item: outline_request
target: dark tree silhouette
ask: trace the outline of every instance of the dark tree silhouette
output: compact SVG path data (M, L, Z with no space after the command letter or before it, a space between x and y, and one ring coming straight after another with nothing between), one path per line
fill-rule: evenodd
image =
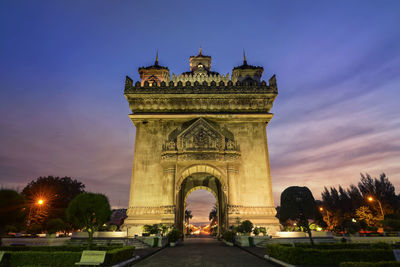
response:
M216 221L217 219L218 214L217 207L215 204L209 214L209 220L212 221Z
M309 219L316 220L320 218L320 214L313 196L310 190L306 187L291 186L284 190L281 195L280 219L281 223L283 223L290 219L296 221L298 226L302 227L303 231L308 233L310 240L311 244L314 245L311 232Z
M361 180L358 184L359 191L360 191L364 199L367 199L368 197L372 197L380 202L382 206L384 213L387 214L394 213L397 207L397 197L395 193L395 188L388 178L385 173L382 173L379 178L372 178L367 172L365 175L361 173ZM378 209L378 205L374 205L374 209Z
M185 213L185 221L188 225L189 224L189 220L193 218L192 212L191 210L187 210L186 208Z
M325 186L325 190L322 193L322 202L324 217L331 229L334 228L346 230L346 225L349 225L348 221L352 221L356 214L356 210L363 206L366 206L370 208L377 217L382 213L387 214L391 214L400 212L399 197L395 193L395 189L393 185L389 180L385 173L382 173L379 178L373 178L368 174L361 174L361 178L358 186L352 185L345 190L340 185L338 189L332 187L328 190ZM372 197L373 201L369 202L367 198ZM382 212L380 209L382 206Z
M4 233L5 226L9 225L14 226L24 221L24 217L26 213L25 200L23 196L13 190L4 189L0 189L0 247L2 244L1 238Z
M91 247L94 231L95 231L109 220L111 213L109 202L106 196L102 194L88 193L82 193L72 200L68 206L66 212L68 220L78 227L87 231L89 236L88 241L88 247Z
M82 183L69 177L62 177L64 178L49 176L47 177L40 177L32 181L23 189L22 194L27 200L28 204L32 205L36 203L38 199L43 199L44 203L42 209L42 217L41 222L55 218L61 218L62 220L66 220L65 211L71 201L78 195L84 192L85 185Z

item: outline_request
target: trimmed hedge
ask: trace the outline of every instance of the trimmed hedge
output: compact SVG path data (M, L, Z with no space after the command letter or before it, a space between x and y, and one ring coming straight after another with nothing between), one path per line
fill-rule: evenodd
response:
M5 266L13 267L30 266L63 267L67 267L74 266L76 262L79 262L81 257L81 252L62 252L58 251L49 253L50 252L38 251L31 252L27 251L21 252L9 252L5 253Z
M5 253L3 261L1 266L17 267L26 266L56 267L66 267L75 266L75 263L80 261L83 249L84 251L86 247L82 247L79 251L53 251L49 250L35 251L12 251L10 250ZM115 264L126 260L132 258L135 248L133 245L128 247L115 248L107 251L105 262L104 266L110 266Z
M133 257L133 255L135 248L134 246L127 246L127 247L112 249L114 250L107 251L105 262L105 266L109 266L114 265L118 263L129 259Z
M4 246L0 247L0 251L45 251L47 252L64 251L79 252L84 250L88 250L86 245L83 246L79 245L69 245L67 246ZM116 245L104 246L93 246L92 249L95 250L99 250L103 251L105 250L109 250L122 247L122 245L114 244Z
M400 262L394 261L388 261L384 262L383 261L379 262L372 263L368 262L344 262L340 264L340 267L398 267L400 266Z
M338 265L342 262L367 261L368 262L387 261L391 261L395 260L392 250L386 249L321 249L323 250L294 247L289 247L273 244L267 244L267 254L272 257L293 265Z
M327 243L315 244L313 248L310 243L295 243L295 247L304 248L325 249L392 249L397 247L398 245L391 244L380 242L376 243Z

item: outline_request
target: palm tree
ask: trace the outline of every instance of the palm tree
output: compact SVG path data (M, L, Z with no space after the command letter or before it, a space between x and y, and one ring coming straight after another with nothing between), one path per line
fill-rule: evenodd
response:
M214 222L215 221L217 220L218 212L217 206L215 203L214 206L212 210L210 211L210 215L208 217L209 220Z
M185 221L187 225L187 232L189 235L189 219L193 218L192 212L191 210L187 210L186 208L185 213Z

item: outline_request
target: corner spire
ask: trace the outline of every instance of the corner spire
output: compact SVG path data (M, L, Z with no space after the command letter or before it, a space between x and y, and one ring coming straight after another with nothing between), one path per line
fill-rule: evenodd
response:
M201 46L200 44L199 52L199 56L203 55L202 54L202 51Z
M155 64L157 67L159 63L158 62L158 49L157 49L155 63Z
M247 62L245 53L245 49L243 47L243 65L247 65Z

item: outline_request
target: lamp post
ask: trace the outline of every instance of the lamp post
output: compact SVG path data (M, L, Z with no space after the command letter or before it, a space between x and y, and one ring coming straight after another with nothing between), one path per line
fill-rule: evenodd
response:
M372 202L373 201L377 201L379 206L382 217L383 219L384 217L384 213L381 202L377 199L375 199L371 196L369 196L368 199L368 201Z

